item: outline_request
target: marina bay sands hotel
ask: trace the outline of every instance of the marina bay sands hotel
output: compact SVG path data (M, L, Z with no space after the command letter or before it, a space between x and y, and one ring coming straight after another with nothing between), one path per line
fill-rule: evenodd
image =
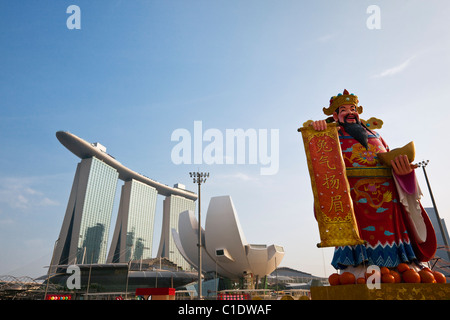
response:
M171 187L151 179L127 168L106 152L106 148L98 143L90 143L68 132L58 131L55 136L65 147L81 159L77 167L65 215L58 240L55 246L51 266L48 271L53 273L57 265L118 263L152 258L154 220L158 193L165 197L163 204L163 216L161 237L157 257L165 257L185 270L191 267L179 252L172 237L172 229L178 230L178 215L185 210L195 210L196 193L186 190L182 184L176 184ZM110 226L117 187L119 179L124 182L122 186L117 218L109 251L107 250Z

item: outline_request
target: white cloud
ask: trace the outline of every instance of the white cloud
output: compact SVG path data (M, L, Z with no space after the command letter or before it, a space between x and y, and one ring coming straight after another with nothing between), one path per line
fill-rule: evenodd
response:
M326 43L330 41L334 38L334 35L332 34L327 34L322 36L321 36L316 39L318 43L319 42L322 43Z
M0 222L0 226L8 226L14 224L14 222L11 218L7 218L5 219L1 219Z
M55 206L59 205L59 202L52 200L46 197L45 197L43 198L42 198L38 204L40 206Z
M46 240L39 238L35 238L33 239L28 239L24 240L24 245L28 247L29 248L41 248L45 246L46 244Z
M388 76L392 76L401 72L407 68L415 57L416 56L412 56L402 63L398 65L391 68L389 68L378 74L373 76L373 78L380 78Z
M50 199L44 195L44 193L32 188L31 185L36 183L35 178L0 178L0 204L5 204L11 208L25 210L38 206L50 206L59 205L56 201Z
M221 174L216 177L219 179L226 179L235 181L236 180L245 181L249 181L256 180L256 178L255 177L241 172L236 172L238 173L230 174Z

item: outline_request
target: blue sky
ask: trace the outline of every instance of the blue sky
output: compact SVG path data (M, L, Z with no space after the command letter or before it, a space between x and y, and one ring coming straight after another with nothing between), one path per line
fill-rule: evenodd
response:
M282 265L323 276L331 272L332 249L316 249L319 235L312 211L312 196L301 137L296 130L306 120L324 118L322 110L332 96L346 89L357 94L364 109L362 118L379 117L385 122L379 132L393 149L414 140L417 160L430 160L427 170L441 217L450 222L450 199L447 195L447 184L450 178L447 168L448 151L445 142L450 96L450 40L449 3L442 1L385 1L215 0L155 1L151 0L103 1L4 1L0 2L0 212L0 274L39 276L45 272L44 266L49 264L53 245L59 234L78 158L63 147L54 136L57 130L69 131L90 142L100 142L119 161L134 170L170 185L180 182L195 190L187 172L199 169L211 172L202 192L202 207L206 208L210 197L228 194L232 196L245 235L249 243L282 244L286 252ZM273 175L260 175L260 164L208 165L173 164L170 151L177 144L170 138L175 129L184 128L193 133L194 121L202 121L203 129L256 129L279 130L279 171ZM81 30L69 30L65 22L71 15L65 12L71 4L81 8ZM380 8L381 29L369 29L367 7L375 4ZM416 172L424 194L423 205L432 206L421 170ZM154 243L159 244L161 210L156 220Z

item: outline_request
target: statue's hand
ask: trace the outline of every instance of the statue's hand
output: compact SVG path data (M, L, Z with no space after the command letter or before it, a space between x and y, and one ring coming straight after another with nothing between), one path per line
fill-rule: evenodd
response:
M405 175L410 173L414 170L416 166L410 163L409 162L408 157L405 155L399 155L393 160L391 160L392 167L396 175Z
M314 121L310 123L310 127L311 126L317 131L322 131L326 130L327 126L327 124L325 120L317 120L319 121Z

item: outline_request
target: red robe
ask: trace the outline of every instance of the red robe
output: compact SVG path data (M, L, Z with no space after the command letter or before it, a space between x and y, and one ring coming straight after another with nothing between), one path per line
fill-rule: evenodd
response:
M414 261L427 261L434 256L436 248L436 240L434 231L430 221L424 209L420 207L427 231L426 241L417 239L406 209L400 202L396 186L391 169L382 166L377 157L377 153L390 151L384 140L375 132L369 133L368 149L364 148L361 144L348 134L341 128L338 132L354 205L355 216L361 238L366 241L365 245L337 247L331 264L338 270L350 265L355 266L363 263L378 266L395 267L402 262L410 263ZM402 176L397 178L404 181L400 185L410 185L411 176L406 177ZM412 177L415 183L414 171Z

